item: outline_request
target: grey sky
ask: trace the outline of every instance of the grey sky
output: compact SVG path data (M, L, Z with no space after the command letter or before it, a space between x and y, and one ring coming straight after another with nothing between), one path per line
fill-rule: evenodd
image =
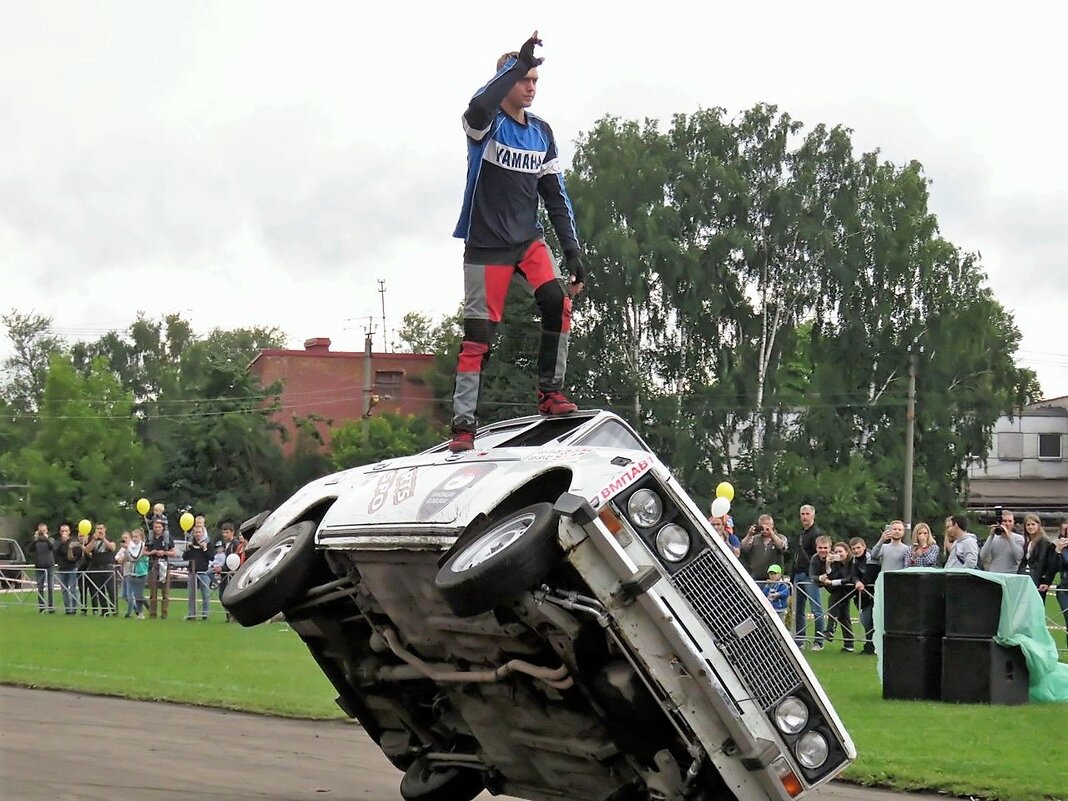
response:
M52 314L60 332L82 339L128 325L139 309L154 315L181 310L200 331L216 326L278 324L298 343L309 336L331 336L337 348L360 348L366 317L381 315L377 279L386 279L387 322L394 327L405 311L452 312L461 298L460 243L450 238L462 191L465 151L458 117L471 93L488 78L498 53L518 46L536 26L545 42L536 111L550 120L568 159L576 137L604 114L637 119L724 105L733 114L760 101L773 102L810 127L820 122L852 126L858 151L879 147L888 160L919 159L933 182L931 203L946 237L967 250L979 250L992 287L1024 332L1019 361L1038 370L1046 395L1068 395L1068 264L1068 166L1062 156L1066 116L1062 100L1065 74L1052 4L1019 2L989 12L971 3L763 3L727 8L668 0L627 13L618 4L545 2L516 11L397 4L368 13L355 3L188 2L0 3L0 308Z

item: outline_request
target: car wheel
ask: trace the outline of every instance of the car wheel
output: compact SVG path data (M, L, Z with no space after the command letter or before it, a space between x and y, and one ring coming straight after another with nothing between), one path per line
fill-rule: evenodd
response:
M420 758L411 764L405 772L400 783L400 794L405 801L472 801L485 787L481 772L473 769L451 768L434 768L426 759Z
M283 530L249 557L233 575L227 584L222 597L223 606L243 626L252 626L264 622L282 612L305 590L316 559L314 540L316 525L313 521L301 521Z
M538 586L559 562L561 554L557 541L559 515L549 503L538 503L509 514L487 526L483 532L452 554L441 567L435 579L435 585L454 614L463 617L476 615L513 600L525 592Z

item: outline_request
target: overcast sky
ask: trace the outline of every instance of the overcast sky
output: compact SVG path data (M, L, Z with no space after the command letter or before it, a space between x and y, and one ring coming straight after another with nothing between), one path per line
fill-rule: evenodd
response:
M858 151L879 147L888 160L923 162L943 234L963 249L980 251L993 290L1014 315L1023 334L1019 362L1038 371L1046 396L1068 395L1068 172L1062 27L1055 3L758 3L655 2L626 11L617 3L542 2L522 5L235 2L0 2L0 309L51 314L58 331L75 340L127 327L140 309L155 317L178 310L201 332L216 326L279 325L297 348L309 336L330 336L336 349L360 349L368 316L382 328L378 279L384 279L387 325L393 329L405 312L452 313L462 296L461 243L451 237L462 194L466 153L458 117L503 50L516 49L535 27L545 42L536 111L550 121L568 161L577 136L606 114L635 120L723 105L732 115L760 101L774 103L810 128L819 122L851 126Z

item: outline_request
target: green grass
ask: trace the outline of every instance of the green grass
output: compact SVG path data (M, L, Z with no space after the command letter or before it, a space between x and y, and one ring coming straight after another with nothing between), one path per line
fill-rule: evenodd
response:
M172 619L139 621L114 618L39 616L33 604L4 605L9 596L0 598L0 682L145 699L155 699L299 717L324 718L343 716L333 703L334 691L288 626L277 624L247 629L223 622L218 610L208 622L183 622L185 604L172 605ZM883 701L874 659L830 650L808 656L855 742L860 756L843 777L859 784L909 790L923 789L1009 801L1049 801L1064 795L1063 771L1068 755L1065 743L1067 704L1030 704L1018 707Z

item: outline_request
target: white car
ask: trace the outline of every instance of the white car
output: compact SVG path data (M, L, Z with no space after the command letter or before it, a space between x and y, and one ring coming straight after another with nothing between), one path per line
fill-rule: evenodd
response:
M238 621L251 626L283 613L337 691L339 707L358 720L402 774L400 793L408 801L469 801L482 790L524 798L581 801L796 799L839 773L855 756L854 746L817 680L771 606L668 469L621 418L608 412L591 411L556 417L529 417L487 426L479 431L472 451L453 455L443 445L416 455L338 473L312 482L260 522L246 549L251 554L224 592L223 603Z

